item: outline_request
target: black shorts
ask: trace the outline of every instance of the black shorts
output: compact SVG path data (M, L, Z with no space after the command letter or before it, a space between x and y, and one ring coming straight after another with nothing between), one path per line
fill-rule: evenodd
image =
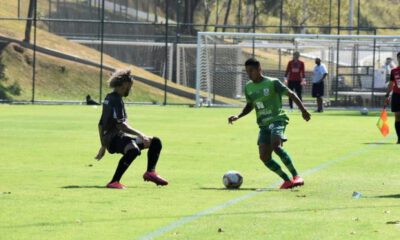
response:
M127 145L131 144L138 147L139 152L140 154L140 150L144 148L143 142L138 144L138 141L136 140L138 139L127 136L122 136L116 135L111 141L110 145L107 150L108 150L108 152L112 154L115 153L125 154L125 152L124 151Z
M391 99L391 111L394 112L400 112L400 95L399 93L395 93L393 92Z
M324 96L324 82L322 81L318 83L313 83L312 88L312 97L314 97L315 98Z
M289 80L288 83L288 87L290 90L294 90L298 95L302 92L302 88L301 81Z

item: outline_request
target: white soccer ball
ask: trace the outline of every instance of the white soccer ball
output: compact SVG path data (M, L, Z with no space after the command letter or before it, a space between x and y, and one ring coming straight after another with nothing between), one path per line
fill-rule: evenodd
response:
M364 106L364 108L360 110L361 115L368 115L368 108L365 108Z
M243 182L243 178L239 172L235 171L229 171L223 175L223 183L226 188L231 189L236 189L240 187Z

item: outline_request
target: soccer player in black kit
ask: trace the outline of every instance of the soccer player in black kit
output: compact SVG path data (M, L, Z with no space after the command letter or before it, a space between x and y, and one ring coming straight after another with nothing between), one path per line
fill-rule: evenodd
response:
M113 178L106 186L108 188L125 189L125 186L119 182L122 176L137 156L141 155L142 150L148 148L147 157L148 160L147 169L143 176L143 180L153 182L158 185L167 185L168 181L159 176L155 170L162 147L161 140L157 137L150 137L131 127L127 122L127 116L122 98L128 96L131 90L133 83L133 79L130 70L117 70L109 80L109 88L113 88L113 92L109 93L106 97L103 103L103 111L98 125L101 144L101 146L95 159L100 160L104 155L107 149L110 154L118 153L123 155L119 162Z

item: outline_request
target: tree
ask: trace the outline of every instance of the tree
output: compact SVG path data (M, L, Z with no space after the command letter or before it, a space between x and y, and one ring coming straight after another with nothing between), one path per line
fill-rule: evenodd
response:
M228 0L228 2L225 15L224 19L224 23L223 32L225 32L226 27L225 27L228 23L228 19L230 12L231 6L231 2L232 4L231 0Z
M208 0L204 0L204 13L205 17L204 20L204 24L203 31L206 31L207 29L207 27L211 13L211 8L209 3Z
M187 34L192 34L195 32L194 29L193 25L194 21L194 16L196 8L201 1L193 0L185 0L184 3L184 11L183 22L187 24L183 26L183 31L189 33Z
M27 21L26 24L25 33L25 37L23 41L27 43L31 42L30 41L31 30L32 24L32 19L35 18L36 18L36 0L30 0L29 4Z

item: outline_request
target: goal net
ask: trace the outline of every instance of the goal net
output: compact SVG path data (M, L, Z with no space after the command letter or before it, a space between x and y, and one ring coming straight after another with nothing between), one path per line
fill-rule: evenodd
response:
M372 106L380 104L385 93L387 72L383 67L386 59L390 57L395 61L396 52L400 51L400 36L352 35L283 34L237 33L199 32L196 49L196 75L195 81L197 106L218 104L214 96L221 96L237 99L244 102L244 96L243 92L245 84L249 80L245 71L244 62L251 57L255 57L261 62L261 66L265 75L283 80L287 64L292 58L293 52L298 51L301 59L305 64L305 69L307 85L303 89L303 101L307 104L315 103L311 96L312 82L312 75L315 58L320 58L330 74L325 80L325 104L330 104L338 106ZM180 76L178 80L182 84L194 84L194 79L187 76L186 67L193 68L193 46L182 46L178 51L178 61Z

